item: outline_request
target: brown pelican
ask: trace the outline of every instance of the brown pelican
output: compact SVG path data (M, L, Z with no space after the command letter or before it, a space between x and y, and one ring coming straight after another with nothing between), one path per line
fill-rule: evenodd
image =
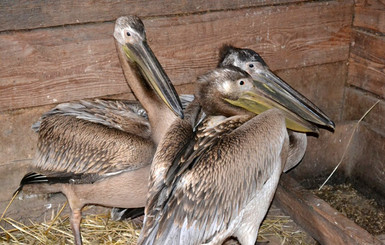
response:
M66 195L71 211L70 220L76 244L81 244L80 225L82 207L87 204L95 204L107 206L134 208L144 206L147 189L147 182L150 166L156 146L168 127L178 116L183 117L180 101L166 74L146 42L144 26L141 20L137 16L121 17L116 20L114 33L118 54L126 78L131 64L145 80L127 79L131 89L146 111L148 116L148 122L134 113L128 116L128 127L118 129L91 122L63 112L72 107L68 104L44 116L38 128L39 132L38 148L33 167L36 173L27 174L22 180L19 189L35 192L61 192ZM116 102L112 107L125 106Z
M298 112L300 115L313 122L330 129L334 129L335 125L321 110L305 97L294 89L288 84L273 73L260 55L253 50L237 48L230 45L224 45L220 50L220 57L218 67L235 66L247 72L254 79L259 82L257 88L259 93L264 94L264 96L271 98L274 94L272 95L272 91L277 91L281 93L285 93L289 99L286 99L286 103L290 104L293 108L297 108L292 104L298 101L292 98L296 98L305 105L309 105L307 109L316 112L313 114L308 114L302 107ZM290 146L289 148L288 157L284 170L286 172L298 164L305 154L307 143L307 139L306 134L290 130L288 130ZM127 217L132 218L141 214L136 211L128 210L127 214L123 211L114 209L112 214L117 217ZM268 87L279 88L274 90L270 90ZM260 79L260 77L266 77L270 79ZM312 129L316 131L318 129L313 127ZM191 103L191 99L187 101Z
M259 76L257 81L244 71L234 66L230 66L217 69L199 78L194 102L186 109L184 119L178 119L172 124L157 148L151 169L149 191L143 228L139 240L139 244L221 244L227 237L235 236L243 245L250 245L255 243L260 224L270 204L289 153L289 137L286 127L305 132L318 132L318 128L315 124L327 124L330 120L322 115L316 107L299 99L289 87L269 86L265 95L263 85L273 81L267 69L267 76Z
M286 93L289 99L285 102L291 104L292 108L296 108L293 104L298 100L305 105L311 105L307 108L300 107L296 113L308 120L331 130L335 128L334 122L330 120L324 112L323 112L309 100L273 73L260 55L253 50L237 48L230 45L224 45L220 50L220 57L218 67L225 67L230 65L238 67L248 73L255 80L261 82L260 90L259 92L270 98L277 95L271 94L271 91L278 91ZM307 139L306 134L288 130L290 142L290 147L288 159L283 172L286 172L298 164L305 154L307 143ZM315 113L311 114L306 113L305 109L314 110ZM279 89L270 90L269 87L275 87ZM270 79L260 79L260 77L265 77ZM297 98L297 100L290 99L291 98Z
M255 80L260 81L259 85L260 91L263 95L270 98L279 96L289 105L297 111L293 111L304 119L327 128L334 129L335 127L334 122L328 118L326 114L323 112L308 99L298 92L272 72L266 63L259 54L254 51L255 50L237 48L230 45L225 45L220 50L220 56L219 67L225 67L230 65L238 67L248 73ZM292 103L298 103L298 102L303 104L303 106L296 106ZM307 113L308 109L315 113ZM279 92L279 94L275 94L272 92ZM296 130L300 132L304 130ZM289 129L290 125L288 125Z

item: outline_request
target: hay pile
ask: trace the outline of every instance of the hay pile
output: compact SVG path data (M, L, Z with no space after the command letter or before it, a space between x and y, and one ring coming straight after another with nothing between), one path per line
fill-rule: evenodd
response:
M39 224L31 222L27 225L16 221L8 217L1 220L11 225L13 229L6 230L1 226L0 241L1 244L7 243L28 244L73 244L73 237L69 222L69 215L60 215L56 220L44 222ZM99 214L97 215L89 215L83 218L81 226L83 240L84 244L136 244L140 231L142 225L141 220L137 219L132 221L112 221L109 214ZM258 241L270 241L270 244L313 244L306 233L299 229L289 217L277 212L277 208L273 208L273 213L268 215L261 227L259 232ZM277 243L272 242L273 240Z
M15 228L5 232L3 231L0 236L0 242L16 243L21 244L73 244L73 238L68 215L64 215L52 223L51 221L36 224L31 222L30 226L18 222L10 218L6 218L3 220ZM141 226L138 222L120 221L113 221L109 219L109 214L102 214L98 215L89 215L84 218L81 225L82 232L82 236L84 244L136 244L137 239L138 239Z
M350 183L345 184L334 185L326 185L320 190L313 190L312 192L316 195L330 204L334 208L340 212L373 235L385 234L385 209L378 204L374 199L369 199L364 196L357 191Z

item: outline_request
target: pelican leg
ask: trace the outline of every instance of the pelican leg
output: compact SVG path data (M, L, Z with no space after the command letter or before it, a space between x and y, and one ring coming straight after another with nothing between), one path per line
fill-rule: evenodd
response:
M82 245L82 240L80 230L80 225L82 217L82 213L80 209L71 210L71 213L70 218L71 228L73 232L74 236L75 244L78 245Z
M67 197L67 199L70 209L70 223L72 231L73 231L75 243L77 245L82 245L82 239L80 230L80 226L82 217L82 211L81 211L84 205L84 204L78 197L75 190L76 186L72 184L63 184L61 190L63 194Z

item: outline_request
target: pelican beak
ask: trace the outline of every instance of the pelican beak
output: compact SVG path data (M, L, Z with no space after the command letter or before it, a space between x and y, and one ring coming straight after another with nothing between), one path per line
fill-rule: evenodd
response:
M334 123L317 107L307 99L292 88L267 68L263 66L257 73L253 73L252 77L254 81L254 87L244 93L235 101L226 100L232 104L246 109L257 114L272 108L277 108L284 112L286 119L286 124L289 129L300 132L311 132L318 133L318 127L315 125L321 125L333 129L335 128Z
M178 95L168 77L157 59L145 40L139 44L127 44L122 46L122 49L127 58L130 62L135 63L140 70L140 72L145 79L164 102L175 114L181 118L183 118L183 111L181 102Z

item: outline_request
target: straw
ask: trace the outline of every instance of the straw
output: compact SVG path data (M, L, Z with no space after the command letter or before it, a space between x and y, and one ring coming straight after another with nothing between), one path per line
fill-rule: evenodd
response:
M352 133L349 139L348 143L342 156L340 160L336 166L331 173L319 188L320 191L327 182L328 182L340 165L345 157L345 156L347 152L354 135L357 129L359 124L367 115L380 101L381 100L377 100L365 113L359 120L355 125L353 129Z

